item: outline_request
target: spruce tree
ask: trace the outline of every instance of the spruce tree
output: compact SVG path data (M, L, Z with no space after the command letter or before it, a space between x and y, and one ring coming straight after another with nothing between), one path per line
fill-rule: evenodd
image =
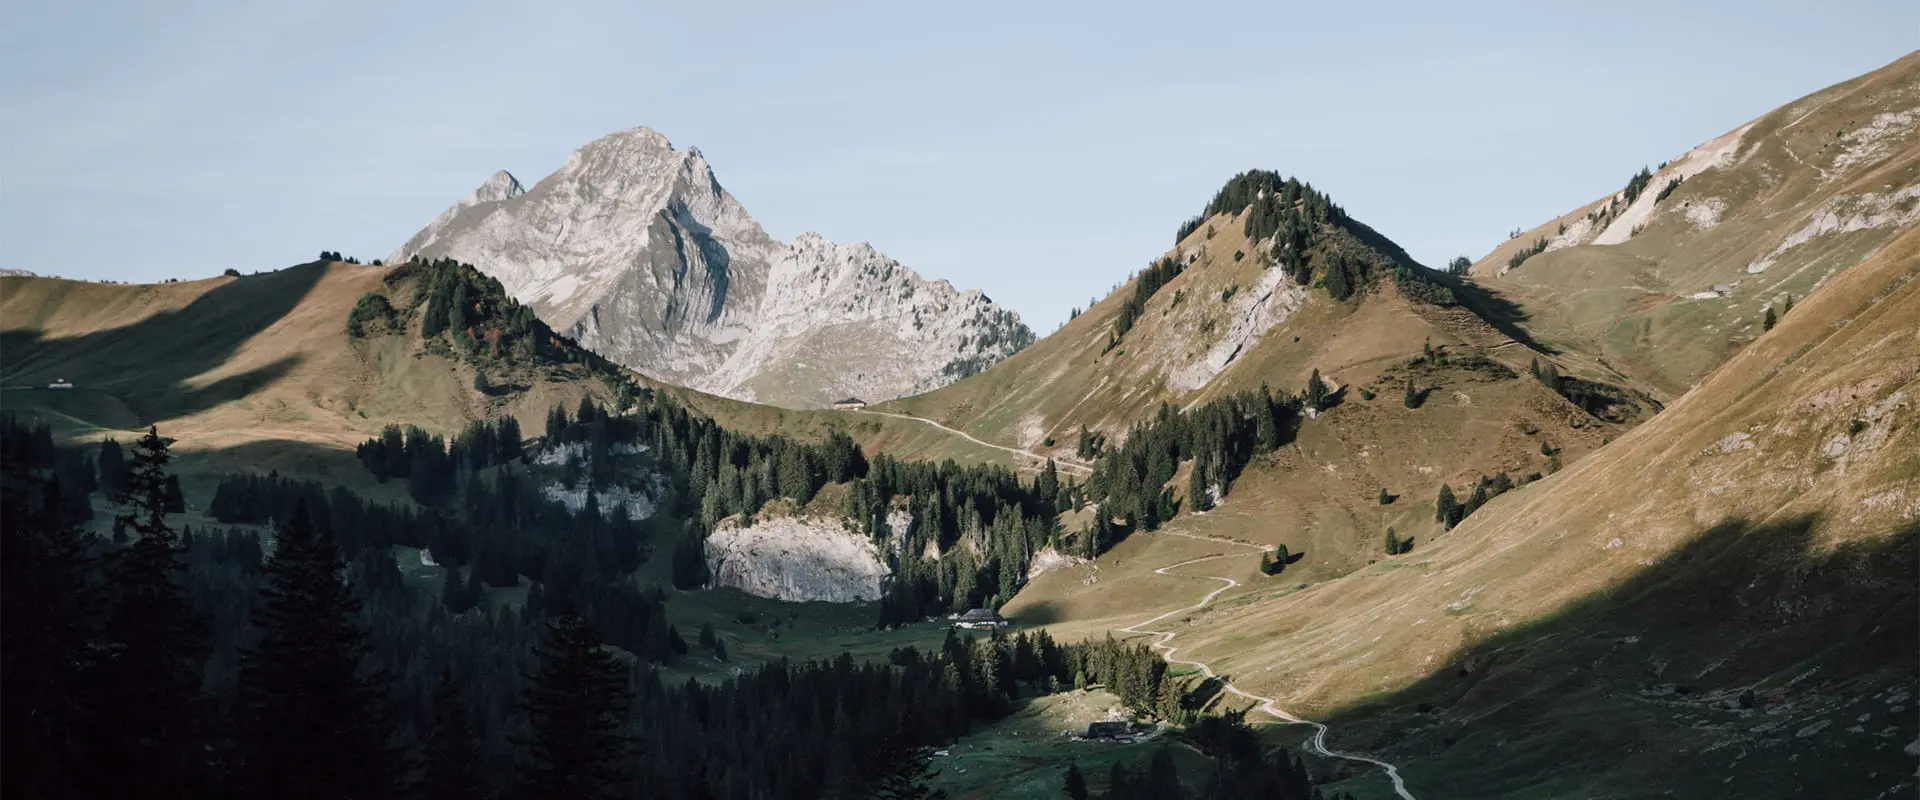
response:
M97 671L100 648L96 633L102 599L89 574L93 566L87 537L63 514L58 479L43 480L31 471L12 440L0 440L7 450L0 453L0 698L0 741L6 742L7 766L0 773L0 796L31 798L79 797L99 794L97 765L87 744L101 729L103 705Z
M445 569L441 594L441 602L448 614L457 615L469 610L471 606L466 588L466 583L462 581L458 570L448 565Z
M184 583L186 567L178 537L164 518L170 450L152 427L134 446L121 497L126 510L116 519L119 527L138 536L110 562L109 578L120 594L105 631L111 653L104 671L109 716L100 728L106 737L99 757L115 766L108 778L120 787L109 792L119 796L187 796L205 790L208 709L201 688L209 641L204 621L197 616Z
M467 706L454 682L450 669L444 669L434 695L434 712L433 727L425 744L425 769L418 793L426 800L464 800L487 797L490 793L481 779L481 764Z
M1190 475L1188 491L1188 504L1190 511L1198 513L1210 510L1213 506L1212 493L1210 489L1211 477L1206 459L1195 459Z
M624 666L617 660L588 620L569 612L550 621L544 642L535 648L538 669L527 677L528 685L522 704L532 734L526 745L521 789L523 797L561 800L619 796L625 793L631 746L625 730L631 697Z
M882 744L874 759L879 773L873 781L873 787L867 796L873 800L943 800L948 796L946 792L925 787L924 781L931 776L928 767L932 748L911 746L895 740Z
M1155 751L1150 760L1145 782L1143 800L1182 800L1184 793L1178 777L1178 772L1169 747L1163 745Z
M1326 404L1330 390L1321 377L1319 370L1314 368L1307 385L1307 404L1318 412L1326 410Z
M1436 520L1444 524L1446 528L1451 528L1458 519L1458 508L1454 493L1448 485L1443 484L1439 491L1436 503Z
M186 509L184 495L176 475L169 475L164 486L164 504L166 513L185 513Z
M1415 409L1420 407L1424 398L1423 393L1418 390L1412 377L1408 377L1405 387L1403 402L1405 406L1410 409Z
M1771 305L1766 308L1763 320L1763 330L1771 331L1775 326L1777 321L1775 311Z
M100 487L112 497L125 493L128 487L128 470L123 449L116 440L109 438L101 443L97 460Z
M1385 551L1387 555L1397 555L1407 551L1404 549L1408 544L1400 539L1395 529L1391 526L1387 528L1385 535Z
M262 798L377 798L395 796L405 763L391 743L396 727L387 698L388 679L364 664L371 648L361 622L361 605L344 578L345 567L330 532L315 525L303 499L277 533L272 556L268 559L254 620L260 639L242 654L237 712L240 737L239 783L242 793Z
M1070 800L1088 800L1089 792L1084 775L1078 768L1077 762L1070 762L1064 778L1064 792Z

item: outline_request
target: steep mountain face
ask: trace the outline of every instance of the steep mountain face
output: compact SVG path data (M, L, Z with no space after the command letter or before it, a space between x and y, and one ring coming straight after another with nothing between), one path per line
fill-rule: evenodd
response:
M864 245L838 246L810 233L788 245L773 240L721 186L698 149L677 150L657 131L638 128L605 137L577 150L559 170L525 191L504 171L441 215L393 254L392 260L449 257L474 264L495 277L550 324L617 362L655 378L734 398L792 407L820 407L849 395L876 401L935 387L1006 357L1033 340L1018 318L975 292L959 292L945 282L929 282Z
M1652 170L1633 174L1622 190L1533 229L1494 249L1471 268L1474 278L1520 302L1532 316L1529 325L1542 340L1596 360L1595 372L1615 371L1670 397L1682 393L1739 347L1763 333L1768 307L1780 315L1788 298L1803 298L1826 281L1884 248L1900 231L1920 223L1920 54L1912 54L1868 75L1822 90L1747 123Z

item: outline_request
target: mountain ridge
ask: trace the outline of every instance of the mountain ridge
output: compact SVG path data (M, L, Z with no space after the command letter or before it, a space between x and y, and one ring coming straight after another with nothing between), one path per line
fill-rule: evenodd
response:
M1911 53L1868 74L1816 91L1733 128L1665 163L1632 174L1625 187L1509 239L1472 264L1470 276L1534 311L1531 329L1553 345L1585 356L1591 375L1621 374L1665 397L1678 396L1761 332L1766 307L1810 294L1816 287L1888 245L1904 229L1920 224L1920 53Z
M554 325L598 352L652 377L733 398L791 407L818 408L852 394L874 401L924 391L993 363L1031 343L1032 333L1011 313L976 291L959 291L946 281L928 281L864 243L838 246L811 232L784 244L773 239L722 186L698 148L675 149L662 133L642 127L611 134L574 151L561 168L525 190L510 173L499 172L397 249L391 260L449 257L481 266ZM863 352L891 352L878 366L842 380L843 367L875 359ZM810 296L824 313L816 316L792 301L795 296ZM905 314L918 324L891 324Z

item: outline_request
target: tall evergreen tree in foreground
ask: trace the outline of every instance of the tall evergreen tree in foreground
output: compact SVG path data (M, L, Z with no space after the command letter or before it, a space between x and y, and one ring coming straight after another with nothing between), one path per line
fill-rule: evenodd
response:
M120 500L125 508L117 523L138 537L115 555L109 566L109 579L120 595L105 628L109 651L103 674L108 717L99 725L103 740L99 757L114 768L104 776L113 787L107 793L119 796L190 796L204 791L208 777L206 752L208 709L202 691L203 671L210 644L206 626L196 614L184 581L183 547L165 519L170 456L166 443L153 428L134 445Z
M469 800L488 797L489 793L481 778L481 765L467 706L452 678L451 669L444 671L434 696L434 715L433 728L425 744L425 771L419 793L425 800Z
M0 698L0 741L6 742L7 768L0 771L0 796L33 800L83 796L90 793L88 740L100 724L97 715L101 709L93 670L98 652L94 635L99 619L100 598L89 577L88 539L63 514L58 479L43 480L32 472L31 456L23 451L10 418L0 437L0 528Z
M526 753L521 789L522 797L565 799L615 797L625 793L627 772L631 761L631 742L625 731L631 698L625 668L605 645L601 636L585 618L568 612L550 621L545 642L534 650L540 666L528 678L530 685L522 702L532 733Z
M254 618L261 639L242 655L238 704L239 789L247 796L288 798L377 798L395 796L405 759L391 744L395 726L389 710L386 677L362 665L371 648L360 620L361 605L343 577L345 567L328 529L316 527L303 499L277 534Z

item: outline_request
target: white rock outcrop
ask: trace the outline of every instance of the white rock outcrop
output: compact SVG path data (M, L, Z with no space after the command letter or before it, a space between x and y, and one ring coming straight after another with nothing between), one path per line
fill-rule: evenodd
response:
M715 585L735 588L757 596L792 602L850 602L878 600L882 595L891 572L881 549L872 539L848 527L843 520L817 517L761 517L750 526L740 526L738 517L722 520L705 542L707 561Z
M1226 330L1200 360L1173 371L1169 377L1169 385L1177 391L1187 391L1204 387L1229 366L1239 355L1252 349L1270 329L1285 322L1306 300L1308 290L1291 280L1284 269L1266 269L1252 290L1237 293L1232 299Z
M472 264L495 278L550 325L615 361L656 378L735 398L793 407L821 407L848 395L874 401L925 391L985 368L1032 342L1033 334L1012 314L976 291L961 292L944 281L930 282L864 244L843 247L809 233L788 245L772 239L720 184L698 149L676 150L659 132L637 128L606 136L575 151L561 168L528 189L503 171L435 219L396 251L388 261L448 257Z

